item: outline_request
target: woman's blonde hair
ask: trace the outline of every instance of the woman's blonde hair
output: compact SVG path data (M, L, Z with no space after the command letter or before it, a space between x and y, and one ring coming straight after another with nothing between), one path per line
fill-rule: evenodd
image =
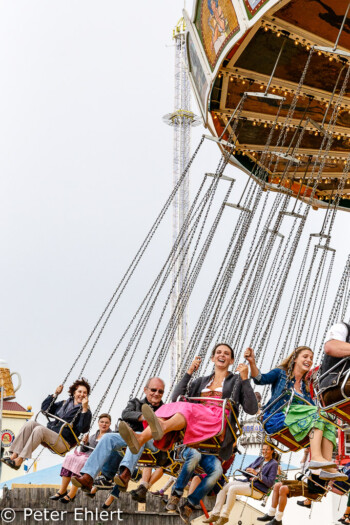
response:
M312 352L312 354L314 354L313 350L309 347L305 346L302 346L298 347L292 352L282 361L278 367L279 368L285 370L287 373L287 378L290 379L293 377L293 372L294 364L297 358L301 352L306 350ZM307 379L306 378L308 371L306 371L303 376L303 378L306 384L307 389L309 392L309 383Z

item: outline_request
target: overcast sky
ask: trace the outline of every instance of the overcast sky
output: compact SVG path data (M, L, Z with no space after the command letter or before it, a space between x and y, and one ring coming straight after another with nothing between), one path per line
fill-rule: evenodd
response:
M61 382L118 282L171 190L172 180L172 129L163 123L162 116L173 110L173 80L174 50L171 31L181 15L183 2L178 0L137 1L133 2L77 0L12 2L0 2L0 155L1 189L0 197L1 289L1 358L7 361L12 371L19 371L24 382L16 400L37 410L43 398ZM332 244L338 249L336 271L341 272L348 249L347 237L349 216L342 212L338 216ZM204 171L213 171L219 159L219 151L213 143L207 143L191 174L195 182ZM310 231L319 231L323 212L312 212ZM227 171L238 179L235 188L239 196L246 177L230 167ZM204 128L200 127L193 130L192 145L197 145ZM158 252L154 251L150 264L158 265ZM163 238L171 244L170 224ZM121 407L130 394L126 390Z

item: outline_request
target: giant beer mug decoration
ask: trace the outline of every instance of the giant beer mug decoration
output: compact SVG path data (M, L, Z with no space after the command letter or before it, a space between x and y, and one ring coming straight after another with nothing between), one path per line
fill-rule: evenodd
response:
M19 373L15 372L11 372L6 362L0 359L0 387L3 387L4 397L5 400L10 400L15 398L15 392L20 388L21 384L21 377ZM12 376L17 375L18 384L15 388L12 381Z

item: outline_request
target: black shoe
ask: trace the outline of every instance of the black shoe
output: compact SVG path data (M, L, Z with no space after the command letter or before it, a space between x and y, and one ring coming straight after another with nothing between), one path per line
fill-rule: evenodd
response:
M340 518L338 519L338 523L339 522L343 524L344 524L347 522L345 521L348 517L349 519L349 514L345 514Z
M101 475L96 478L93 483L93 486L97 487L100 490L108 490L113 488L114 487L114 483L113 481L108 479L103 475Z
M106 505L105 502L102 506L102 509L105 510L109 509L113 503L113 501L110 505Z
M49 497L50 500L57 501L64 497L68 494L67 490L65 493L61 494L58 492L54 495Z
M270 521L269 525L282 525L282 520L277 520L275 517L271 520L273 521Z
M94 493L86 493L86 496L92 499L95 498L96 494L96 492Z
M59 501L64 504L68 504L74 501L74 500L76 496L75 496L72 498L67 494L65 497L60 499Z
M17 466L15 463L15 461L7 457L8 458L1 458L0 461L7 465L9 467L15 470L19 470L21 466Z
M305 504L305 500L303 501L297 501L297 504L302 507L309 509L311 509L311 503L309 504Z
M130 492L133 500L138 502L141 503L145 503L146 501L146 495L148 491L148 489L142 483L137 489Z
M265 522L271 522L274 518L274 516L270 516L269 514L265 514L264 516L258 517L257 518L258 521Z

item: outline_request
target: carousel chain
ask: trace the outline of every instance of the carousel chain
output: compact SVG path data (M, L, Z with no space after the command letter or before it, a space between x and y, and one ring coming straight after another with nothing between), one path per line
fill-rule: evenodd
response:
M310 339L309 339L311 327L313 322L316 307L319 301L319 297L321 293L321 285L327 259L328 251L322 249L322 252L318 268L316 268L316 278L313 279L313 284L309 298L308 304L306 308L306 315L304 315L305 321L305 325L307 328L306 334L303 338L308 345Z
M196 220L187 234L187 239L180 247L178 242L175 247L176 259L180 256L182 251L184 250L184 254L182 254L179 271L187 255L188 250L193 239L195 232L199 225L203 213L208 204L211 195L216 187L217 181L213 181L206 193L197 209ZM134 333L132 339L129 343L126 351L129 352L133 343L138 339L131 357L124 373L123 379L124 378L129 367L132 359L135 355L136 350L144 331L146 324L144 323L142 327ZM160 288L156 297L154 298L147 314L147 321L148 321L155 305L158 301L158 297L161 290L165 284L171 272L172 267L167 269L167 271L164 277ZM137 385L143 371L143 366L141 366L132 391L131 396L132 397ZM171 293L170 292L165 303L166 307L170 299ZM114 398L116 398L122 383L121 382ZM186 224L183 225L183 230L186 231ZM148 356L150 351L146 351L146 359ZM121 363L117 366L119 371ZM200 189L196 196L199 197ZM175 280L172 285L175 286ZM113 405L114 399L112 403Z
M204 219L202 222L199 234L192 255L190 263L185 274L181 292L179 294L178 302L173 312L167 327L172 327L177 312L179 301L184 301L186 297L183 293L185 285L187 286L193 272L197 266L201 256L199 255L193 269L192 267L199 244L207 218L210 207L215 194L214 190L207 203L207 207ZM151 350L156 334L157 333L169 302L173 291L177 281L177 278L181 270L181 264L174 278L164 306L157 323L155 331L153 333L151 341L146 352L142 366L140 368L138 377L136 381L131 395L133 395L136 389L138 381L140 380L141 375L141 371L144 372L144 367ZM231 191L233 183L232 181L229 188L229 192ZM157 354L158 355L156 350L153 356L153 360ZM186 257L183 257L181 262L184 263ZM216 181L215 189L216 191L218 179ZM188 249L184 255L187 256ZM203 214L205 209L203 208Z
M320 331L321 324L324 312L325 312L325 305L328 291L330 288L330 281L334 265L335 256L335 252L333 252L331 257L331 261L328 270L321 298L319 305L315 322L313 326L313 331L311 335L311 344L312 344L311 348L316 348L317 344L317 339L319 335Z
M311 244L311 236L310 236L306 247L300 267L299 271L297 273L297 277L293 289L286 313L282 325L284 327L288 327L286 330L286 337L278 358L278 361L284 355L284 351L288 344L289 337L291 337L294 332L295 326L295 322L298 316L299 308L300 303L298 301L301 291L301 285L303 281L304 273L306 268L306 264ZM276 348L279 348L283 333L285 333L281 329L279 336L276 346ZM292 302L294 297L294 303ZM289 325L287 324L289 319ZM292 311L290 315L290 310Z
M142 325L143 319L151 300L155 300L153 297L162 276L165 271L165 276L169 275L178 255L177 250L178 247L186 230L187 225L195 206L193 205L190 209L185 221L184 226L180 231L178 236L164 264L141 304L115 347L107 362L104 366L98 378L97 382L103 374L118 348L125 337L131 326L137 317L142 308L146 302L146 306L140 318L135 331L138 332L140 326ZM197 202L204 185L205 176L200 186L193 204ZM156 294L157 298L161 290L159 288ZM193 215L196 215L196 209ZM165 277L163 277L163 286Z
M166 333L172 330L174 334L178 325L179 319L181 316L196 282L201 268L213 239L219 223L222 217L225 206L224 202L226 202L232 188L232 183L226 194L222 205L216 217L207 239L199 255L197 264L194 268L188 280L184 282L183 286L179 294L178 302L172 317L168 326L168 330L164 333ZM164 345L160 357L160 358L156 364L155 371L151 373L153 376L162 365L163 359L167 354ZM172 337L168 337L169 344L171 344Z
M90 334L88 338L72 365L62 383L65 384L80 358L81 358L85 350L88 346L98 328L102 322L102 320L106 317L101 329L90 351L79 376L81 376L105 327L115 308L115 307L119 300L122 293L129 282L137 266L150 243L160 223L165 215L188 172L202 145L204 141L204 137L202 137L192 156L178 181L157 217L137 252L128 268L107 304Z
M337 290L330 314L328 317L327 323L323 334L316 358L317 363L322 353L323 355L323 342L328 331L331 325L335 323L339 316L344 295L345 291L346 284L349 280L350 270L350 255L349 255L346 262Z

